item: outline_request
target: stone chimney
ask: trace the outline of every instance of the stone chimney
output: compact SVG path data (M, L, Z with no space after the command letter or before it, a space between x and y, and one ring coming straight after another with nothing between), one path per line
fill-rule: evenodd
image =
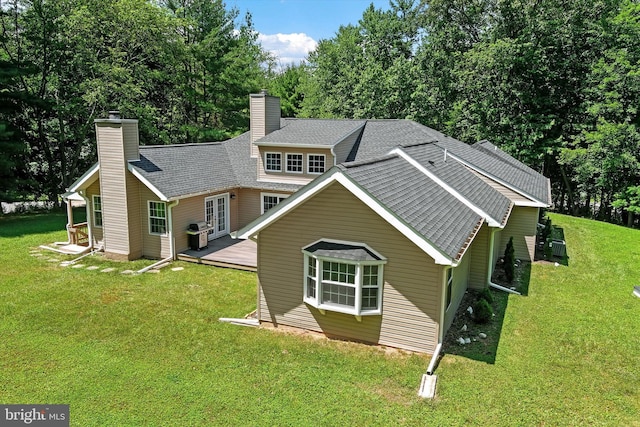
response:
M263 90L257 94L250 94L250 127L251 143L280 128L280 119L281 115L280 98L268 94L267 90ZM251 157L257 157L258 153L257 148L252 145Z
M98 154L101 198L103 213L103 232L106 255L112 258L130 260L140 258L142 254L142 222L141 218L146 217L142 209L139 194L139 182L128 169L128 162L139 160L139 145L138 120L130 119L123 119L118 111L110 111L108 119L95 119Z

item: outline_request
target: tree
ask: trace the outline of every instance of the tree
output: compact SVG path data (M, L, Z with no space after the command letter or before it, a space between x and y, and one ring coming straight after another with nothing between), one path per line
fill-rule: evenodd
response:
M304 62L299 65L291 64L287 66L279 72L273 74L269 79L268 87L270 94L279 97L281 101L281 109L283 117L296 117L301 110L304 97L302 90L302 86L308 77L307 67Z

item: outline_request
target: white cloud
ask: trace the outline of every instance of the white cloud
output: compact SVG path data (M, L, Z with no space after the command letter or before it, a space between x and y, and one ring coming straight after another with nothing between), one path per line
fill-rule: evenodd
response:
M274 35L259 34L258 39L264 48L273 54L281 65L286 65L292 63L298 64L307 57L309 52L315 50L317 43L314 39L304 33L297 33L285 34L279 33Z

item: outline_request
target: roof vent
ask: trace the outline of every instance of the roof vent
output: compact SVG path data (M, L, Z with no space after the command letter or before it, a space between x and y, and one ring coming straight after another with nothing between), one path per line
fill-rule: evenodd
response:
M447 150L445 147L444 152L444 157L443 161L446 162L447 160Z
M111 120L117 120L121 119L120 111L118 110L112 110L107 114L109 114L108 118Z

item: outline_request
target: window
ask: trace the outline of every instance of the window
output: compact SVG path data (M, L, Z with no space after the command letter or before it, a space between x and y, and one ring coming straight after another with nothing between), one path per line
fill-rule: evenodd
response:
M162 202L148 201L149 215L149 230L150 234L166 235L167 231L167 226L166 203Z
M262 198L261 199L261 213L263 214L281 202L289 196L288 194L263 193L262 193L261 194Z
M319 174L324 173L325 169L325 154L320 155L308 154L308 174Z
M265 155L265 170L271 172L281 172L282 170L281 153L267 152Z
M92 197L94 216L94 226L98 227L102 227L103 223L102 209L101 196L99 195L93 195Z
M445 310L448 309L451 303L452 295L452 288L453 280L452 273L453 269L448 267L446 275L447 279L446 292L446 306Z
M374 315L381 314L383 278L383 265L387 262L384 258L363 244L335 242L322 240L302 249L305 256L304 277L304 302L322 310L328 310L357 315Z
M286 171L292 173L303 173L303 154L296 154L286 153Z

